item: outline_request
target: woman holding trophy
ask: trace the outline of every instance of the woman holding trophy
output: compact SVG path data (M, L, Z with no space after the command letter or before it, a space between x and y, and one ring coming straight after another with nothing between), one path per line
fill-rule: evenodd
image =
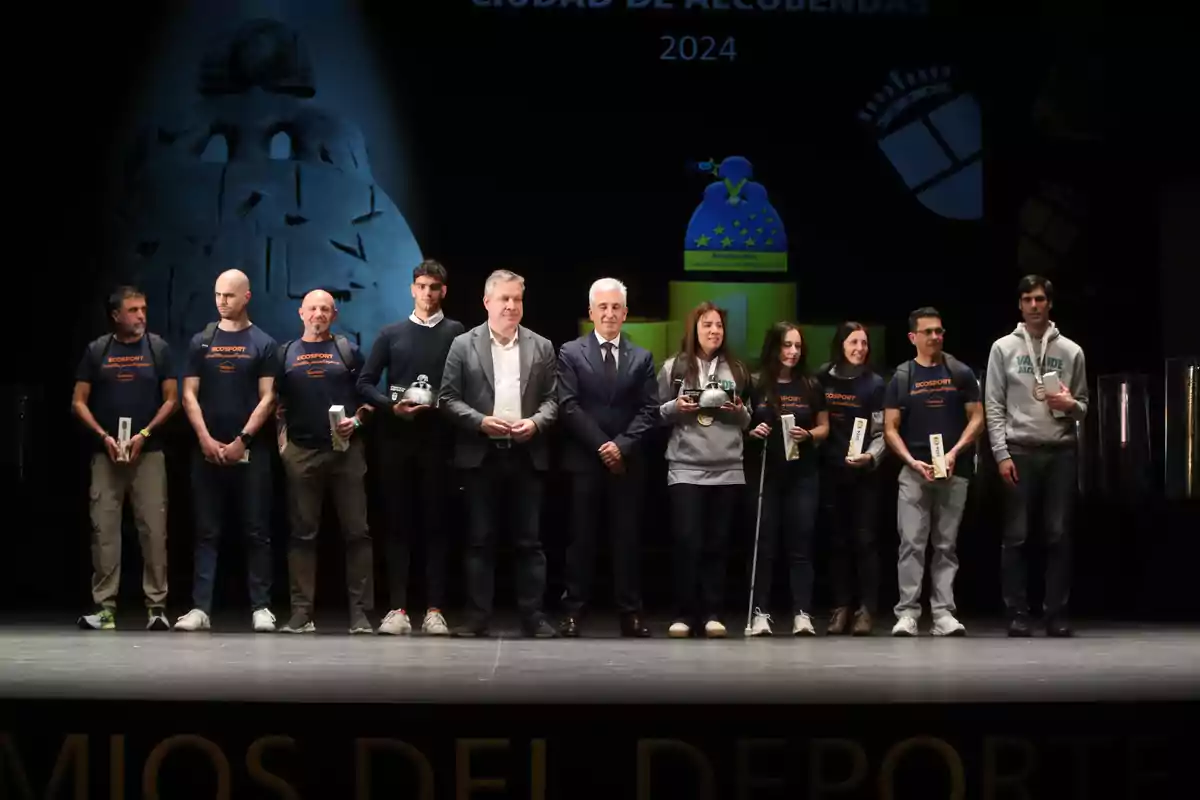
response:
M673 521L676 616L668 635L673 638L688 638L702 625L705 637L723 638L727 631L720 619L724 598L728 540L745 479L743 467L743 433L751 419L742 397L749 383L747 368L729 351L725 339L726 312L707 301L689 312L679 353L666 360L659 375L660 412L664 422L672 428L667 448L668 482Z
M816 371L823 388L831 426L828 445L823 449L823 505L832 533L832 577L834 605L827 634L871 635L877 601L879 570L874 532L878 502L878 482L875 471L886 450L883 434L884 381L869 365L870 344L866 329L858 322L844 322L838 327L831 345L831 360Z
M805 342L799 326L789 322L778 322L767 331L761 352L760 369L752 384L751 456L746 460L751 464L757 463L759 491L753 553L750 566L752 618L748 622L749 636L772 636L769 608L774 560L782 530L783 547L788 561L793 635L815 635L811 617L814 574L812 555L819 490L818 447L830 432L823 391L807 367Z

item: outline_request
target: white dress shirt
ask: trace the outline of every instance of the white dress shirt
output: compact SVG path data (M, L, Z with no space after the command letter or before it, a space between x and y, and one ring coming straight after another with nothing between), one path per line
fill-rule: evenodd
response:
M522 419L521 406L521 389L520 358L517 335L508 344L500 344L494 332L489 328L494 381L494 407L492 415L511 423L516 423Z
M416 315L415 311L411 313L409 319L416 324L421 326L430 328L434 327L444 319L444 312L439 310L427 320L423 320Z
M596 339L601 346L601 352L602 362L605 356L603 348L603 344L607 341L611 341L613 347L611 351L611 355L614 362L614 366L619 367L619 346L621 336L619 332L612 340L606 340L600 335L598 331L594 331L594 335Z

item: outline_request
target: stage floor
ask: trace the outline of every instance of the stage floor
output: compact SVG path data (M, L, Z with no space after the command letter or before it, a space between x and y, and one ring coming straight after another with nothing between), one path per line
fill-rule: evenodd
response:
M966 639L940 639L925 634L915 639L835 637L743 639L739 631L727 640L628 640L612 637L547 640L516 639L514 629L481 641L425 637L348 636L329 623L318 635L223 633L83 632L69 626L7 625L0 629L0 700L108 700L361 703L732 704L818 704L1192 701L1200 699L1200 626L1081 625L1075 639L1006 639L1001 626L973 623Z

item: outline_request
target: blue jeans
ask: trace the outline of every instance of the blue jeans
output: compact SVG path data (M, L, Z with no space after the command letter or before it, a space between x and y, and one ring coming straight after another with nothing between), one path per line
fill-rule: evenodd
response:
M192 472L195 526L193 606L211 614L220 538L227 511L234 510L246 548L247 581L252 610L269 607L272 578L272 557L269 526L272 495L270 443L256 443L251 449L249 463L224 466L208 463L198 449L193 455Z

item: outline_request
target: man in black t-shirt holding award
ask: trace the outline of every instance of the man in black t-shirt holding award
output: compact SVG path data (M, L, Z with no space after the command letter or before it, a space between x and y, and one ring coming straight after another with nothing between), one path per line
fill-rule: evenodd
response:
M331 328L338 315L333 295L316 289L305 296L299 312L305 328L301 339L282 344L276 375L279 449L287 479L289 517L291 526L288 555L291 602L291 619L281 630L286 633L314 633L313 614L317 563L316 540L321 524L325 493L330 492L345 539L346 582L349 602L350 634L374 632L366 613L373 608L372 543L369 534L365 485L366 463L363 443L357 433L362 423L356 381L363 362L358 347L343 336L333 334Z
M97 609L79 619L81 629L114 630L121 566L123 504L127 494L130 498L143 556L143 584L150 630L170 630L165 611L168 586L167 567L167 479L161 440L153 434L178 408L177 382L172 372L169 348L163 339L146 331L146 297L138 288L122 286L107 301L114 330L90 343L76 371L72 412L95 437L91 463L90 498L93 574L91 592Z
M447 293L447 272L441 263L426 259L413 270L412 294L415 308L408 318L382 328L358 380L360 394L382 413L378 415L380 487L384 505L386 559L391 609L378 628L381 634L406 635L413 631L408 614L410 547L417 542L424 546L426 598L421 632L432 635L450 634L444 615L447 544L445 517L453 479L448 460L453 448L452 429L444 416L435 412L429 402L438 392L447 355L454 338L466 331L461 322L445 317L441 307ZM423 386L412 386L419 381L429 384L432 395L421 398ZM388 392L382 392L377 385L386 371Z
M899 600L895 608L897 621L891 633L895 636L917 636L921 608L920 595L924 574L926 549L932 536L931 593L932 633L936 636L962 636L967 630L955 617L953 585L958 566L956 551L957 535L973 471L974 443L985 426L979 384L971 369L943 351L944 330L938 310L926 306L909 315L909 338L916 348L916 357L899 366L885 393L885 436L888 444L904 464L899 475L898 514L900 541L898 564Z
M183 388L183 406L197 437L199 446L192 463L195 522L193 609L176 622L176 631L209 630L220 536L226 508L231 504L236 508L246 549L247 578L252 610L252 627L257 632L274 632L275 619L269 608L272 573L272 558L269 527L272 491L270 442L255 437L270 417L274 403L275 340L250 321L247 309L251 296L249 278L239 270L230 270L217 277L214 295L220 320L194 336L190 344Z

